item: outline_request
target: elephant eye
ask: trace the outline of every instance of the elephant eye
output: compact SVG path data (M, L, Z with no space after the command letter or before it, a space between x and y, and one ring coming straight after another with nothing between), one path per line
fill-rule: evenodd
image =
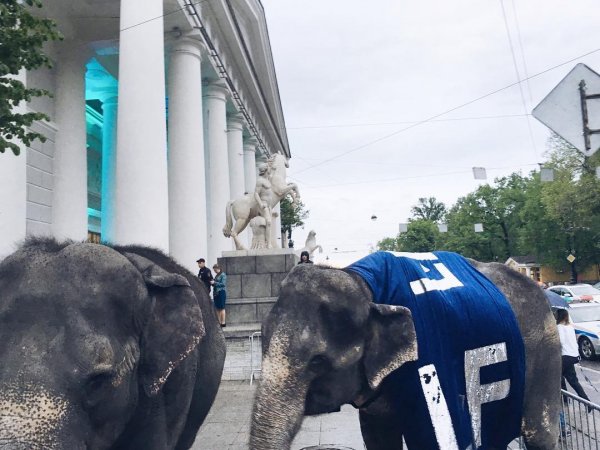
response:
M330 365L329 361L326 356L322 355L314 355L309 362L308 369L316 373L321 373L329 369Z
M114 372L109 370L96 372L89 375L85 385L85 398L84 400L85 404L88 408L93 407L99 403L104 396L104 393L107 387L110 386L114 376Z

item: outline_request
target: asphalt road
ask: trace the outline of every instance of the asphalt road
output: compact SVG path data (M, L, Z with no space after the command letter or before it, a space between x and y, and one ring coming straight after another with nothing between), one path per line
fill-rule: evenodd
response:
M599 405L600 405L600 358L589 361L582 361L576 370L580 383L590 398L591 401Z

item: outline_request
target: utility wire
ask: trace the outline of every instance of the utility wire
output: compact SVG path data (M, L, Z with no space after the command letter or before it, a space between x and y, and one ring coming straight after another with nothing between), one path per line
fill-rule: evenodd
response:
M286 127L287 130L320 129L323 128L345 128L364 127L373 126L394 125L411 124L418 123L418 121L413 120L411 121L381 122L362 123L350 124L341 124L321 125L293 127ZM520 118L530 116L530 114L505 114L503 115L481 116L464 117L432 120L429 122L447 122L458 121L481 120L491 119L514 118Z
M520 80L520 75L519 71L515 52L511 36L507 17L504 5L504 0L499 0L501 7L508 41L511 53L514 68L517 80ZM527 125L532 146L536 160L538 160L538 153L529 117L527 117ZM523 107L524 113L527 114L527 105L521 82L518 83L521 100Z
M470 168L467 170L461 170L457 171L440 173L419 175L400 177L386 179L366 180L342 183L334 184L336 183L320 185L307 185L307 188L314 189L319 189L333 187L362 184L381 183L416 179L436 177L472 173L472 169ZM531 164L524 164L516 166L496 167L487 168L487 170L499 170L512 169L531 166L537 166L538 164L533 163ZM300 181L300 183L305 183Z
M344 156L379 142L383 141L399 134L415 127L431 121L449 113L460 109L515 86L524 81L532 79L540 76L558 68L600 51L600 47L548 68L524 79L519 80L506 86L502 87L466 102L440 113L434 115L428 118L386 135L379 138L338 154L326 159L319 163L294 173L294 175L310 170L316 167L338 159Z
M517 10L514 0L511 0L512 7L515 20L516 29L517 33L517 38L521 55L521 58L526 79L526 84L529 97L530 104L533 103L533 99L531 87L528 77L528 69L524 50L522 42L521 32Z
M201 0L191 4L163 14L155 17L153 17L143 21L121 29L119 31L121 32L126 31L131 29L145 24L168 16L178 12L186 10L188 6L194 6L210 1L208 0Z

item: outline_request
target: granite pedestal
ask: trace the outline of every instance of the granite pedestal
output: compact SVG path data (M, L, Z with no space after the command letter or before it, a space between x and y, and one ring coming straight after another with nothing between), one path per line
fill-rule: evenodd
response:
M292 249L271 249L267 250L253 250L224 252L222 257L217 259L227 276L227 299L226 306L228 327L243 324L260 324L269 312L278 297L281 283L287 274L297 263L299 259L294 253Z
M222 257L217 260L227 275L226 328L224 328L227 347L227 353L223 375L224 380L248 380L253 368L260 367L261 354L260 349L260 339L256 339L256 334L252 345L249 337L255 333L260 332L263 319L267 316L276 301L279 294L281 282L292 268L298 263L299 259L294 253L292 249L272 249L268 250L256 250L224 252Z

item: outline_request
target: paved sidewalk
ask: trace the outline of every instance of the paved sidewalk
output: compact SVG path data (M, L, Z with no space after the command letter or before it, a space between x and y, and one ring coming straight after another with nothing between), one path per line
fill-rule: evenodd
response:
M247 381L223 381L215 402L194 443L193 450L247 450L248 446L251 412L256 384L250 386ZM300 450L306 447L329 444L338 447L349 447L349 450L363 450L364 446L360 432L357 410L347 404L337 413L305 418L301 429L292 445L292 450Z
M256 384L250 386L248 381L223 381L215 402L205 422L201 428L192 450L248 450L249 433L252 407ZM344 448L348 450L365 450L360 430L357 410L349 405L344 405L340 412L305 418L300 431L292 444L291 450L301 450L307 447L322 445L334 448ZM509 450L519 448L516 441L509 446Z

